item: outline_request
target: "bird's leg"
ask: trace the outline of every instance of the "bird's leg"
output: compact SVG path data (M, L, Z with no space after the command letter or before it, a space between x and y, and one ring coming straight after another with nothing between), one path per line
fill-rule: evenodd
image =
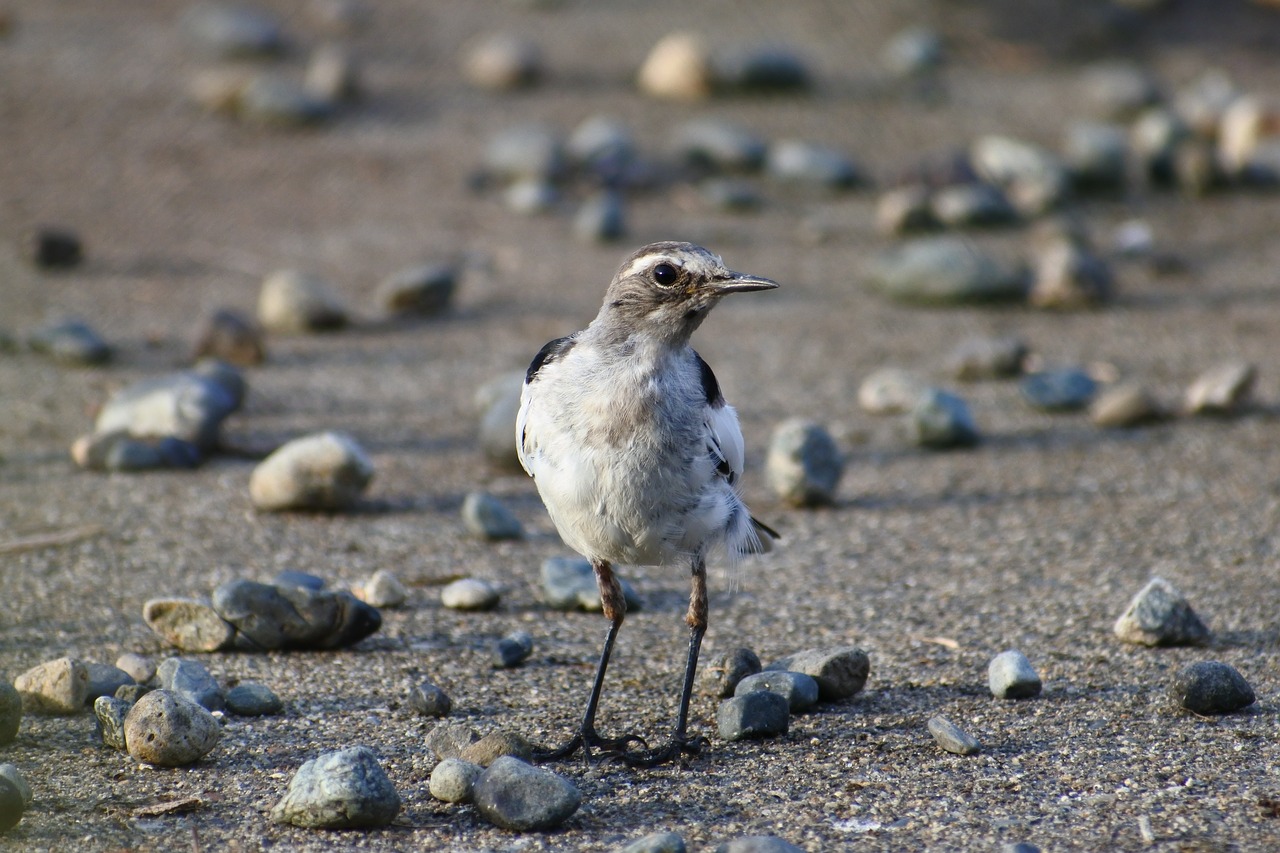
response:
M689 737L687 733L688 715L701 642L708 624L708 603L705 560L699 554L693 560L690 602L685 621L690 626L690 635L688 653L676 724L671 741L665 746L637 753L627 753L621 757L628 765L636 767L651 767L674 760L683 754L699 754L706 745L706 739L701 736Z
M563 759L582 749L585 757L589 761L591 747L599 747L605 755L621 755L633 742L645 746L643 739L633 734L614 739L603 738L595 731L595 719L607 668L618 632L625 618L626 605L620 582L614 573L609 562L601 560L592 563L601 597L603 611L610 624L598 664L591 692L578 733L562 746L551 750L535 750L534 759L541 762Z

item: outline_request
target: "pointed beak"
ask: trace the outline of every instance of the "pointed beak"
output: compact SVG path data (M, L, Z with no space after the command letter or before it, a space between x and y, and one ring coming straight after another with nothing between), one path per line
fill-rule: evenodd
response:
M778 288L779 284L773 280L763 277L728 271L723 278L716 281L713 285L713 289L716 295L724 295L734 293L758 291Z

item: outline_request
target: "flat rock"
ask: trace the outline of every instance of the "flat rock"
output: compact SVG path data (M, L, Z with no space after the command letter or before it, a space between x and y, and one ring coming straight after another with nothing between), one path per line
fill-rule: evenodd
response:
M1114 625L1114 634L1124 641L1145 646L1176 646L1203 645L1210 640L1210 630L1194 611L1186 598L1167 580L1157 577L1152 579L1136 595Z
M974 337L965 339L955 346L945 359L944 367L949 374L956 379L964 382L1015 377L1022 373L1024 364L1029 354L1029 347L1022 338L1014 336Z
M435 725L425 738L425 746L440 760L460 757L465 749L480 740L480 736L467 724L460 722L442 722Z
M429 791L432 797L443 802L452 803L468 803L472 801L475 784L486 769L479 765L457 758L449 758L438 763L431 773L429 784Z
M284 269L271 274L263 282L260 290L257 311L258 320L266 330L274 332L295 333L336 329L345 325L347 321L346 308L331 285L320 277L294 269Z
M500 592L494 585L487 581L477 578L462 578L448 584L440 591L441 603L450 609L468 611L484 611L491 610L497 606L500 600Z
M1089 407L1089 417L1095 425L1106 428L1130 428L1152 423L1165 419L1167 414L1164 408L1148 389L1134 382L1125 382L1101 390Z
M246 122L266 127L293 128L317 125L333 117L333 105L331 101L314 93L305 83L275 73L265 73L254 76L239 94L237 116ZM338 303L330 302L328 308L322 311L310 310L322 307L318 302L309 302L307 313L299 315L300 327L289 328L289 323L278 323L285 315L264 312L260 301L259 318L264 326L274 331L301 331L336 328L346 324L345 311L331 312Z
M273 822L309 828L340 829L388 826L400 811L401 799L371 750L363 745L328 753L304 763L294 775L284 796L270 812Z
M510 756L525 762L532 761L533 747L524 737L517 733L504 730L499 730L490 733L465 747L457 757L483 767L489 767L501 757Z
M1231 665L1217 661L1201 661L1184 667L1178 671L1174 678L1171 692L1174 699L1181 707L1201 715L1233 713L1242 710L1255 702L1256 697L1253 689L1240 673Z
M910 414L910 420L914 441L921 446L934 449L948 449L974 446L979 443L981 436L968 405L963 398L950 392L930 387L922 392Z
M226 700L224 691L205 665L197 661L177 658L167 658L161 662L157 669L157 679L161 688L191 701L211 711L220 711L226 707Z
M981 744L973 737L958 727L955 723L943 716L934 716L927 723L928 730L939 746L945 751L959 755L970 755L975 754L981 750Z
M97 732L104 745L122 752L127 751L125 728L125 720L134 703L111 696L99 696L94 700L93 711L97 724Z
M884 367L876 370L866 376L858 388L858 402L863 411L875 415L901 414L912 410L929 387L923 378L910 371L892 367Z
M374 295L375 302L383 313L392 316L432 317L444 313L451 305L459 276L457 265L442 262L414 266L400 270L390 275L379 284Z
M524 534L523 527L518 518L495 496L482 492L472 492L465 497L462 508L462 518L468 530L473 534L488 540L502 540L521 539Z
M803 673L787 671L761 672L744 677L735 688L734 695L739 696L762 690L778 694L787 700L790 713L801 713L810 709L817 705L819 698L819 689L816 680L812 677Z
M230 647L235 635L235 627L222 618L209 604L194 599L172 598L149 599L143 606L143 619L154 633L166 642L184 651L197 652L212 652Z
M1049 369L1027 375L1021 382L1019 388L1024 400L1035 409L1050 412L1064 412L1080 410L1088 406L1098 391L1098 383L1084 369L1068 367Z
M125 742L131 757L138 761L159 766L174 767L194 763L209 753L220 742L221 725L209 711L192 701L162 688L146 694L129 710L124 723Z
M1024 654L1015 650L1008 650L995 656L989 664L988 673L989 690L998 699L1016 699L1031 698L1039 695L1042 688L1042 682L1040 677Z
M805 90L810 86L811 75L805 61L790 48L779 44L765 44L756 46L736 47L718 52L712 57L711 74L713 87L718 92L745 94L767 94Z
M474 803L481 816L491 823L502 828L521 832L551 830L563 824L579 807L582 798L575 785L567 779L545 769L533 766L510 756L499 757L479 778L474 787Z
M587 559L579 557L553 557L543 561L541 569L543 596L549 607L562 610L602 611L602 605L593 568ZM631 583L619 577L628 612L641 610L641 600Z
M23 700L21 695L14 686L4 679L0 677L0 747L9 744L16 738L20 726L23 713Z
M949 236L921 238L883 250L873 256L864 273L865 280L871 289L897 302L924 305L957 305L1020 301L1025 298L1027 281L1024 270L1000 262L969 241Z
M1257 370L1253 364L1242 362L1229 362L1211 368L1199 376L1188 389L1186 395L1186 409L1193 414L1226 415L1235 412L1250 398L1256 380Z
M410 708L419 714L430 717L442 718L448 716L453 706L452 700L444 690L430 681L424 681L414 686L410 691L408 699Z
M226 692L225 699L226 709L236 715L246 717L268 716L280 713L284 706L279 696L267 686L256 682L242 682Z
M244 641L253 647L264 650L293 648L312 649L336 648L353 644L377 631L382 625L379 611L345 591L314 590L301 587L276 586L244 580L226 582L216 589L213 596L213 606L220 616L235 626L238 641Z
M275 451L255 468L250 479L249 490L254 506L267 511L296 510L337 510L349 508L358 502L374 475L373 463L361 447L350 437L336 432L322 432L290 441Z
M766 476L771 489L783 503L797 507L826 505L833 501L844 467L843 456L830 433L818 423L797 418L785 421L774 428L766 458Z
M768 151L766 143L753 133L741 126L724 120L703 118L690 121L675 129L675 155L689 166L713 173L758 171L763 165Z
M751 648L739 647L715 656L702 665L699 681L702 690L718 698L726 698L733 695L739 683L748 676L761 672L762 667L760 659Z
M833 646L805 650L782 658L765 667L766 671L790 671L804 673L818 682L820 698L825 701L838 701L854 695L862 689L870 672L869 657L865 651L855 646Z
M83 711L87 700L89 684L89 671L81 661L68 657L64 657L37 665L18 676L15 680L13 686L21 696L24 710L28 713L63 715L77 714Z
M112 359L113 349L92 326L80 320L65 320L51 323L39 328L28 336L27 344L33 351L47 355L55 361L63 364L76 366L105 364Z
M789 722L789 706L787 697L768 689L737 694L721 703L717 711L717 729L720 737L727 741L768 737L787 733Z

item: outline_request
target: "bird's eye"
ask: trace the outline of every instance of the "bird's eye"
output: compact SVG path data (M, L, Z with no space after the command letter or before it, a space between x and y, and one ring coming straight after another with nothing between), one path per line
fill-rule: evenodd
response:
M652 274L655 282L661 286L669 286L674 284L678 277L678 271L674 266L668 263L661 263L654 267Z

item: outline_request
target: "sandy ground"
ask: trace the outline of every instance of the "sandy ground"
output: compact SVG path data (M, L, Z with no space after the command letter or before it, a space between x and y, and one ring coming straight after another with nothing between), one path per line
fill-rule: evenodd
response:
M1056 147L1068 118L1085 115L1078 69L1096 56L1138 56L1175 86L1216 65L1254 92L1280 88L1279 16L1243 3L1180 2L1132 30L1107 29L1101 3L789 3L564 3L547 10L516 4L378 2L371 28L347 41L364 63L368 99L322 130L294 133L251 129L198 111L183 94L190 75L213 64L177 32L175 3L9 0L13 28L0 46L0 327L20 336L54 314L87 317L120 349L111 367L67 370L30 353L0 355L0 540L96 525L100 532L73 544L0 556L0 672L9 678L58 655L111 663L122 651L167 655L139 616L151 595L206 595L222 581L300 568L350 585L385 567L412 585L411 599L374 637L342 653L199 656L223 681L264 680L286 700L282 717L229 723L222 746L187 770L150 770L94 742L92 717L27 718L17 741L0 752L28 776L37 799L0 848L28 850L318 849L608 850L655 830L677 830L698 850L743 834L776 834L805 849L984 849L1024 840L1046 849L1262 850L1280 843L1277 583L1280 467L1274 448L1280 373L1276 198L1235 192L1197 201L1145 192L1079 206L1098 235L1137 215L1187 264L1177 275L1121 266L1119 300L1100 312L1058 315L1023 310L907 310L865 294L858 268L876 247L872 193L823 197L767 186L768 206L756 216L714 214L662 194L635 199L628 239L605 247L575 242L563 215L524 219L466 188L485 138L515 122L534 118L567 129L598 111L624 118L646 150L661 155L675 126L701 112L735 119L771 139L793 135L840 147L881 175L985 132L1009 132ZM811 646L855 642L870 651L873 674L863 695L794 719L788 736L759 743L719 743L685 767L641 771L566 764L585 804L559 833L519 837L428 797L427 729L405 705L408 687L428 677L453 694L456 719L557 741L575 722L604 628L599 616L551 613L538 599L540 561L564 552L528 478L489 469L476 447L472 390L590 319L615 264L636 245L669 237L706 243L736 268L775 277L783 289L722 306L694 340L741 413L749 455L745 491L754 511L785 534L785 547L714 586L707 654L749 644L766 659ZM252 459L219 458L195 472L111 476L76 471L66 450L113 388L185 364L198 320L220 305L252 310L263 274L296 265L330 278L359 316L372 316L375 283L400 266L467 253L474 261L450 317L400 328L366 323L334 335L271 339L268 363L250 371L251 399L226 427L231 442L262 448L316 429L345 429L371 452L379 472L361 512L333 515L258 515L246 496ZM1258 406L1235 420L1186 420L1133 432L1101 432L1080 415L1034 414L1007 382L963 388L987 440L974 451L940 454L912 449L899 425L862 414L854 393L869 370L895 364L939 378L949 348L969 334L1021 334L1048 364L1106 362L1172 401L1200 370L1234 357L1259 365ZM722 48L773 40L797 46L816 70L813 95L676 106L640 98L628 81L651 44L675 26L699 29ZM647 606L624 627L600 720L604 731L663 732L673 711L684 642L682 570L632 570ZM368 833L326 833L275 826L266 817L298 765L320 751L371 745L406 802L394 827ZM821 420L843 438L850 463L834 508L788 511L769 498L759 472L771 427L794 414ZM1119 644L1109 625L1153 573L1183 589L1216 633L1209 649L1145 650ZM549 79L528 94L478 94L461 79L457 57L467 38L498 28L523 33L543 44ZM941 101L896 95L883 85L876 58L887 35L914 21L940 27L953 46ZM1203 720L1170 708L1166 689L1177 667L1206 658L1237 665L1260 697L1249 713ZM17 259L20 233L40 221L67 224L84 234L89 262L68 274L37 274ZM525 542L490 546L467 537L457 514L464 494L480 487L504 497L533 533ZM1009 646L1026 652L1046 680L1042 698L1014 704L990 699L985 663ZM505 592L497 613L466 616L440 607L438 585L463 574L493 579ZM942 754L924 729L941 712L985 743L976 758ZM490 644L518 627L536 638L533 660L513 672L490 669ZM302 2L269 2L303 47L322 41ZM134 809L192 795L205 804L189 814L139 819ZM1026 232L973 238L1008 255L1027 252ZM818 216L832 237L816 247L797 237L799 221ZM714 735L714 700L697 697L694 727Z

